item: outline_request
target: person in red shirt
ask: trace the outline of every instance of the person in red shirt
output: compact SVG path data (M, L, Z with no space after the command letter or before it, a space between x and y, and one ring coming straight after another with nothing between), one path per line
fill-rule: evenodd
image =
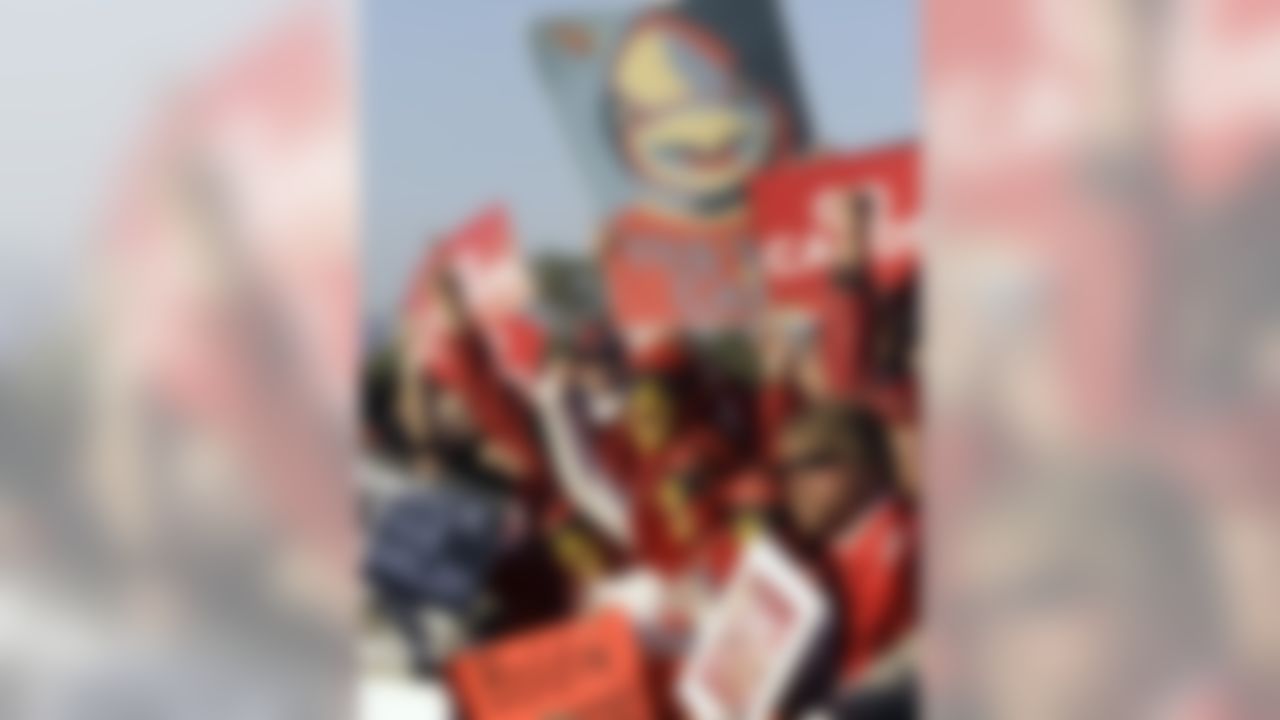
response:
M821 362L825 395L846 402L864 400L868 394L874 377L873 371L875 326L875 305L873 281L871 274L871 240L874 223L874 206L870 196L857 192L848 201L846 214L841 215L840 227L836 228L833 267L820 299L818 314L818 356Z
M834 215L831 228L834 239L832 270L822 288L813 316L799 316L781 312L766 314L758 327L757 342L760 382L757 394L756 418L761 461L775 461L776 446L785 426L804 408L827 403L870 406L874 396L876 328L876 305L870 269L870 243L874 210L869 197L855 193Z
M866 409L884 421L896 459L899 488L914 496L918 484L917 439L918 396L917 377L918 286L914 261L872 262L872 238L877 222L875 201L865 192L853 192L843 204L844 213L833 213L832 229L835 240L832 268L822 290L811 326L788 321L798 318L776 315L766 317L760 332L761 385L758 393L757 418L763 459L770 460L783 426L803 408L834 402Z
M858 685L906 647L917 617L919 531L913 506L894 491L891 463L881 430L874 416L840 407L823 407L808 411L789 423L780 440L778 451L779 491L783 525L797 552L832 589L832 597L836 599L840 641L839 680L844 687Z
M500 479L515 502L507 532L511 537L490 578L490 591L503 602L503 609L492 629L529 626L560 617L570 608L570 579L555 554L552 539L563 522L562 503L543 449L533 410L499 370L451 275L442 272L435 280L431 304L434 348L426 370L442 396L455 400L467 417L473 443L471 453L479 469Z
M884 423L895 455L898 488L913 496L918 490L918 430L919 394L917 384L918 338L918 279L915 258L873 259L873 237L877 223L877 207L871 195L857 191L850 196L835 247L834 267L821 305L819 362L813 364L822 370L808 373L808 395L819 394L872 410Z
M725 441L701 413L688 355L675 341L661 348L656 348L635 362L635 374L629 394L621 436L602 446L604 466L620 479L630 499L633 536L637 558L661 572L677 572L689 564L715 520L715 489L731 470L732 460Z
M630 556L640 564L670 576L686 569L717 519L718 488L734 466L728 443L708 416L705 388L701 388L692 359L678 339L672 336L632 358L628 365L625 396L618 420L581 429L568 426L562 409L563 385L554 372L547 372L545 392L536 392L540 414L557 473L568 497L595 525L626 548Z

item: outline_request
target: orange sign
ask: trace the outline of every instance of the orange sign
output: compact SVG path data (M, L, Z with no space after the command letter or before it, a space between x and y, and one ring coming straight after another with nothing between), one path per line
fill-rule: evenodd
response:
M649 720L655 717L650 706L640 653L627 620L620 614L606 613L540 630L467 653L456 662L453 678L456 692L471 720Z

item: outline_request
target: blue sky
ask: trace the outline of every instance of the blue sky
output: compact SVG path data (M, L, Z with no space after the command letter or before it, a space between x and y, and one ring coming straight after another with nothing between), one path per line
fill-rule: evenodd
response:
M362 38L365 240L362 266L366 315L383 315L395 305L427 235L453 225L487 202L504 199L512 207L523 244L531 248L585 248L595 225L595 209L535 73L528 44L529 28L537 18L579 8L637 8L644 0L370 0L364 4ZM917 0L780 0L817 141L829 147L857 147L913 135L917 129L918 92Z

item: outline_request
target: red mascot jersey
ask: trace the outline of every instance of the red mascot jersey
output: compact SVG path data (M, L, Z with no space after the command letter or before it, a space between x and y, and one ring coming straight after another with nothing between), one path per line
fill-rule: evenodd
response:
M754 251L746 222L737 220L710 222L661 214L655 210L637 207L622 211L612 219L604 234L601 250L614 317L622 328L666 329L679 328L714 329L735 326L750 317L758 297L753 284Z

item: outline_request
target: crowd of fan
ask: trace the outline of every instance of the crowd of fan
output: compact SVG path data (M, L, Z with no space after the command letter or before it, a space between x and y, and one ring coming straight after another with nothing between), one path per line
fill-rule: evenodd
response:
M842 239L815 315L805 322L773 311L731 338L672 334L628 344L603 320L570 329L555 340L533 382L517 384L501 371L451 277L441 273L432 287L433 334L406 328L387 357L367 368L364 392L364 508L368 534L365 575L372 607L403 636L416 672L436 677L455 650L554 622L603 603L628 605L657 677L669 677L689 644L691 618L722 588L747 540L763 532L778 540L830 599L834 626L811 651L787 707L804 708L854 702L905 711L912 698L919 562L915 281L913 277L888 289L875 281L865 237L867 207L856 197L849 205L849 233ZM637 576L659 589L654 599L636 600ZM659 706L671 705L669 688L656 681Z

